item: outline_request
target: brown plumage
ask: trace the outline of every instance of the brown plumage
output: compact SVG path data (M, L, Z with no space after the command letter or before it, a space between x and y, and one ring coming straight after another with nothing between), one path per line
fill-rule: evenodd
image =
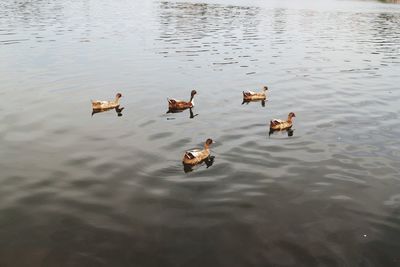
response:
M115 100L110 101L106 101L92 100L92 109L95 110L102 110L111 109L119 106L119 101L123 94L117 93L115 99Z
M268 87L266 86L264 86L262 92L244 91L243 92L243 99L244 101L259 100L265 100L266 98L266 91L268 91Z
M210 156L210 152L209 147L213 142L213 140L211 139L207 139L204 145L204 149L202 149L198 148L186 151L183 157L182 163L189 165L195 165L202 162Z
M197 93L196 90L192 90L190 99L188 102L174 99L167 99L168 101L169 110L177 110L191 108L194 106L194 100L193 102L194 95L198 94Z
M288 119L286 121L278 119L274 119L270 121L270 129L275 130L283 130L288 129L292 127L292 118L297 116L292 112L291 111L288 115Z

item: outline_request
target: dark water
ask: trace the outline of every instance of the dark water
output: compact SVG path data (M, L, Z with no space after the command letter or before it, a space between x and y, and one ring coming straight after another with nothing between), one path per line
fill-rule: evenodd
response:
M400 6L369 1L283 1L209 0L205 2L171 2L120 0L24 1L2 0L0 6L0 266L340 266L400 266L400 88ZM212 166L202 165L188 173L184 172L181 160L184 150L202 144L208 136L217 141L211 152L215 158ZM189 111L168 115L166 97L187 98L194 87L198 92L192 120ZM111 99L118 92L122 92L122 117L114 111L91 115L90 98ZM289 137L285 133L268 136L267 122L274 117L285 118L290 111L296 112L293 136ZM269 99L263 108L259 102L241 106L241 90L259 88L265 84L269 86Z

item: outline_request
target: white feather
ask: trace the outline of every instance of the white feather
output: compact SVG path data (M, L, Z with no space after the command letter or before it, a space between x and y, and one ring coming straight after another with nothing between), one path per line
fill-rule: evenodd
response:
M255 92L251 91L246 91L243 93L252 95L257 94Z
M198 156L202 153L199 153L203 150L199 149L194 149L186 151L185 155L186 154L189 155L193 158L199 157Z
M173 98L169 98L167 99L170 104L172 102L170 101L181 102L181 101Z

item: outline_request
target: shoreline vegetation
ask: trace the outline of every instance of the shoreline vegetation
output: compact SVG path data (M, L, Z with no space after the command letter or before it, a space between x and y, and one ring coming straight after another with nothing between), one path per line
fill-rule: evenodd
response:
M378 1L386 3L393 3L400 4L400 0L378 0Z

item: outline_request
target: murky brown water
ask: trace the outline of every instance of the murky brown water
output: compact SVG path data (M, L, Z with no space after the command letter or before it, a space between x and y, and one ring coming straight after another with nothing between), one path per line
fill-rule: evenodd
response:
M175 2L118 0L85 1L11 1L0 1L0 266L355 266L400 266L400 122L400 5L365 1L274 1L218 0ZM208 136L217 141L212 150L214 161L208 168L205 164L186 174L180 161L184 150L202 144ZM114 111L91 115L90 98L111 99L118 91L124 95L122 117ZM292 137L282 134L268 135L267 122L274 117L285 118L290 110L296 113ZM198 91L193 111L167 115L167 97L188 98L193 87ZM270 97L264 108L259 102L242 105L241 90L259 88L265 84L269 86Z

